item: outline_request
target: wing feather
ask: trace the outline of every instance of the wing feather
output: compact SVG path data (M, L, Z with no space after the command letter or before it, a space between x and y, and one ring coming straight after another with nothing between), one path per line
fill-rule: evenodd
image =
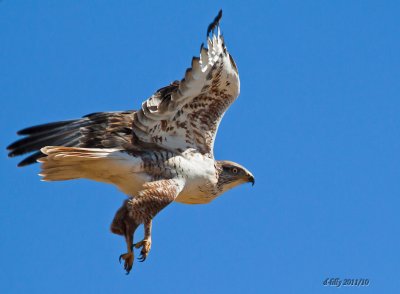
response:
M124 111L122 112L107 112L93 113L85 116L80 119L57 122L30 127L19 131L18 134L25 137L9 145L7 148L9 152L8 156L12 157L29 153L35 152L20 162L17 166L24 166L34 163L40 158L45 156L39 149L48 146L80 147L87 148L124 148L124 146L130 144L132 139L132 124L134 111Z
M191 67L186 70L184 77L181 81L176 81L158 91L142 104L141 109L134 114L133 125L134 143L152 143L168 149L179 150L194 148L203 154L213 156L213 146L217 130L224 113L237 97L240 91L240 83L237 68L231 56L227 50L218 25L221 16L220 13L208 29L213 35L207 38L207 49L202 45L200 49L200 57L193 57ZM214 35L214 27L217 27L217 33Z
M108 112L92 113L79 119L56 122L30 127L17 132L24 137L8 146L9 156L12 157L34 152L19 163L18 166L30 165L45 155L41 153L40 149L46 146L55 146L93 148L134 148L143 149L154 148L168 149L179 152L193 148L206 155L213 157L213 145L219 124L226 110L239 95L240 83L237 68L232 57L227 50L219 28L219 23L222 13L221 11L207 29L207 48L202 45L200 49L200 57L192 57L191 68L187 69L183 79L160 89L143 103L140 111Z

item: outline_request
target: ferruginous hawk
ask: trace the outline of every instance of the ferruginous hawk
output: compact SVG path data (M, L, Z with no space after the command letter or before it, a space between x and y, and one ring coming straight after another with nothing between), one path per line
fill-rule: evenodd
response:
M165 207L173 201L190 204L201 204L208 203L226 191L238 185L248 182L254 183L254 177L246 168L234 162L215 160L213 152L214 141L219 124L225 112L238 96L240 88L238 70L232 57L228 52L219 28L222 10L207 29L207 46L201 46L200 56L192 59L191 68L187 69L183 79L160 89L142 104L141 108L136 111L103 112L87 115L79 119L49 123L23 129L17 133L25 137L8 146L9 156L12 157L32 152L34 153L20 162L19 166L29 165L37 161L41 163L41 175L43 181L60 181L84 178L115 185L129 197L117 212L111 225L111 232L124 236L127 244L127 253L121 255L127 274L131 270L134 259L134 248L141 248L139 260L144 261L150 252L152 219ZM140 224L144 224L144 239L136 244L133 239L135 231Z

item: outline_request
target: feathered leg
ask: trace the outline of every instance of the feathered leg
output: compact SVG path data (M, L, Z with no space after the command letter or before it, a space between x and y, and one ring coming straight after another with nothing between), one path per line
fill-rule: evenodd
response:
M151 248L151 239L152 219L164 208L174 200L183 186L183 182L179 180L161 180L144 184L142 189L137 196L130 198L124 202L122 206L117 212L111 226L111 231L114 233L125 236L128 252L120 256L120 260L124 259L125 262L124 267L128 274L131 269L133 264L133 247L138 248L136 249L142 248L140 254L139 261L144 261L147 257ZM133 236L135 231L140 224L144 224L144 239L136 244L133 243Z

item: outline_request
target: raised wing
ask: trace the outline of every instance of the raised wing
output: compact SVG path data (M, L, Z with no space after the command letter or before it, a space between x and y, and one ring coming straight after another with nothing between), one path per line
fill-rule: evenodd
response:
M123 148L131 143L132 137L132 124L134 111L125 111L123 112L102 112L90 114L85 116L80 119L56 122L30 127L19 131L18 134L25 137L11 144L6 148L10 151L8 156L12 157L29 153L34 152L19 163L18 166L23 166L35 163L39 158L46 156L39 150L46 146L59 146L72 147L95 148Z
M41 153L40 149L46 146L55 146L93 148L137 148L141 149L161 147L181 152L189 148L193 148L206 155L213 156L213 146L217 130L222 117L226 110L239 94L239 78L237 69L232 57L228 52L219 29L219 21L223 13L221 11L208 28L208 49L201 46L200 57L193 57L191 68L187 69L184 78L158 90L155 94L143 103L140 111L106 112L90 114L80 119L56 122L27 128L18 132L23 138L13 143L7 147L10 157L34 152L17 165L22 166L32 164L45 155ZM218 34L213 34L216 27Z
M227 50L219 28L219 21L222 15L221 10L213 23L209 26L207 34L208 38L208 48L201 46L200 57L193 57L191 68L187 69L184 78L180 81L175 81L170 85L159 90L142 104L142 108L134 114L133 127L133 143L138 145L142 142L156 144L163 148L175 150L181 152L186 149L193 148L206 155L213 156L213 147L216 134L219 124L226 110L239 95L240 87L239 77L236 65ZM213 34L216 27L217 33Z

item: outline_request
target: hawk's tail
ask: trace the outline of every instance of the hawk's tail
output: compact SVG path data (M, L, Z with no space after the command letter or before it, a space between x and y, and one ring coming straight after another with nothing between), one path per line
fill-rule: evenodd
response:
M112 174L117 172L127 164L127 157L117 149L84 148L52 146L48 146L41 149L41 151L48 156L37 159L41 164L42 162L40 175L43 181L61 181L82 178L86 178L103 182L110 182L109 178L110 178Z

